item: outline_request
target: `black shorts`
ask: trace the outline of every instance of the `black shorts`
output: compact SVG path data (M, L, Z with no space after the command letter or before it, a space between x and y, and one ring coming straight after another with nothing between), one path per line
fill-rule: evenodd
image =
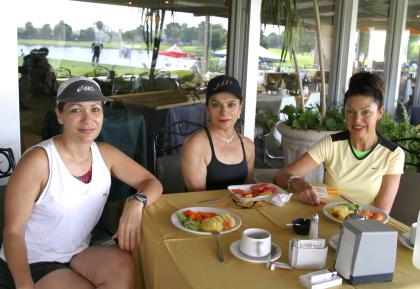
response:
M49 273L59 269L65 268L69 268L70 263L48 262L40 262L38 263L33 263L29 265L31 273L34 283L38 281L43 277ZM0 259L0 289L15 289L13 278L8 268L7 264L4 260Z

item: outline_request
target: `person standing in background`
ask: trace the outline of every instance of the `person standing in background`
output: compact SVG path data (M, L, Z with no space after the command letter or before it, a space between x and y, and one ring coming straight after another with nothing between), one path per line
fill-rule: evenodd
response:
M103 48L103 44L102 43L98 41L94 41L91 46L92 48L92 52L93 54L92 59L92 63L93 65L97 65L99 62L100 53Z

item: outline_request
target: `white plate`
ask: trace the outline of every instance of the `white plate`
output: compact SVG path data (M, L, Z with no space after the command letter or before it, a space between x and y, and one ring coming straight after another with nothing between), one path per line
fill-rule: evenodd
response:
M337 250L337 247L339 239L339 234L337 234L332 236L328 239L328 241L329 245L335 250Z
M406 247L412 250L414 250L414 246L409 242L410 236L410 232L405 232L407 233L401 234L404 236L399 235L398 238L401 243Z
M273 196L272 195L266 196L258 196L251 198L246 198L239 194L236 193L232 190L236 189L240 189L245 191L251 193L251 186L262 184L260 183L257 184L253 184L237 185L232 185L227 187L228 189L233 195L236 199L242 202L246 202L261 201L269 199ZM273 187L276 188L276 191L272 193L274 194L284 193L288 194L289 193L276 185L271 183L266 183Z
M203 235L211 235L211 233L209 232L201 231L197 231L184 227L180 220L179 219L178 214L188 210L197 211L210 212L215 213L219 215L228 214L235 220L235 226L231 229L220 232L222 234L228 233L237 230L241 225L241 220L239 216L229 211L217 208L205 207L191 207L187 208L181 209L171 215L171 222L177 227L182 230L193 233Z
M326 217L330 219L339 223L342 223L342 221L331 214L330 211L334 206L343 205L348 205L349 203L344 201L342 202L336 202L330 203L324 206L323 208L323 212ZM369 210L373 212L381 214L384 218L382 223L387 223L389 219L389 216L385 213L379 209L371 205L359 204L361 210Z
M230 245L230 251L235 257L244 261L250 262L253 263L266 263L268 255L261 257L252 257L245 254L240 251L240 241L242 240L237 240ZM281 254L281 250L280 247L276 244L272 242L272 247L273 245L276 249L276 253L271 259L271 261L274 261L280 258Z

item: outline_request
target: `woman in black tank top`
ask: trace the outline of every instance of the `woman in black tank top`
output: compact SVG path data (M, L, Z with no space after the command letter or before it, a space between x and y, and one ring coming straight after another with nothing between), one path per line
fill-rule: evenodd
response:
M210 122L208 128L199 131L190 137L184 144L181 160L181 164L184 181L189 191L225 189L230 185L248 183L253 182L253 169L255 156L253 143L248 139L235 131L234 127L242 109L242 98L239 83L232 77L223 75L213 78L209 83L207 89L207 100L206 104Z

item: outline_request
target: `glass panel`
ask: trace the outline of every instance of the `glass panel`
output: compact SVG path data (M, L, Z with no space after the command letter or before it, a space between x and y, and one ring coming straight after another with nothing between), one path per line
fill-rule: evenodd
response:
M357 31L356 54L353 66L353 73L356 73L360 71L370 71L383 77L385 57L385 45L387 34L386 32L388 24L389 6L389 0L372 1L366 0L359 0L357 24Z
M153 171L152 146L152 132L156 129L180 118L196 122L204 122L204 108L203 101L206 81L215 74L225 73L228 20L228 7L224 0L167 2L168 7L165 15L147 12L139 7L134 7L134 1L127 6L119 5L111 5L65 0L42 0L29 2L22 6L18 18L18 47L21 115L22 150L60 132L53 110L55 105L54 99L58 85L71 76L87 76L98 82L105 95L116 95L117 100L112 103L112 108L105 108L105 120L103 132L107 130L114 130L109 136L101 135L102 139L112 143L116 141L115 128L121 126L120 133L125 132L122 138L126 144L132 138L131 148L124 148L121 144L113 143L144 165ZM152 26L151 32L155 35L156 28L161 29L161 40L154 74L150 80L154 39L151 39L149 54L146 48L147 33L143 28L147 24ZM159 1L139 1L145 5L166 5ZM113 1L117 4L122 1ZM139 143L139 139L145 143Z
M266 164L268 159L273 159L273 155L269 151L277 152L281 139L278 134L267 135L279 119L284 120L287 116L279 112L285 105L296 104L298 89L295 66L293 60L287 55L285 62L279 62L284 34L284 26L279 27L263 23L261 32L259 76L257 88L258 92L257 101L256 136L261 142L256 142L259 154ZM302 81L306 105L314 107L319 103L319 95L320 73L316 32L316 22L313 1L298 1L298 12L303 21L302 27L294 37L298 38L296 50L299 74ZM321 39L326 75L326 93L328 90L328 75L332 53L332 48L334 28L334 18L335 0L319 1L319 6L321 26Z
M402 42L402 63L400 83L399 94L399 99L405 104L407 108L410 108L413 103L413 98L415 90L416 80L418 76L418 66L420 58L420 5L419 1L413 0L408 1L406 29L403 35Z

